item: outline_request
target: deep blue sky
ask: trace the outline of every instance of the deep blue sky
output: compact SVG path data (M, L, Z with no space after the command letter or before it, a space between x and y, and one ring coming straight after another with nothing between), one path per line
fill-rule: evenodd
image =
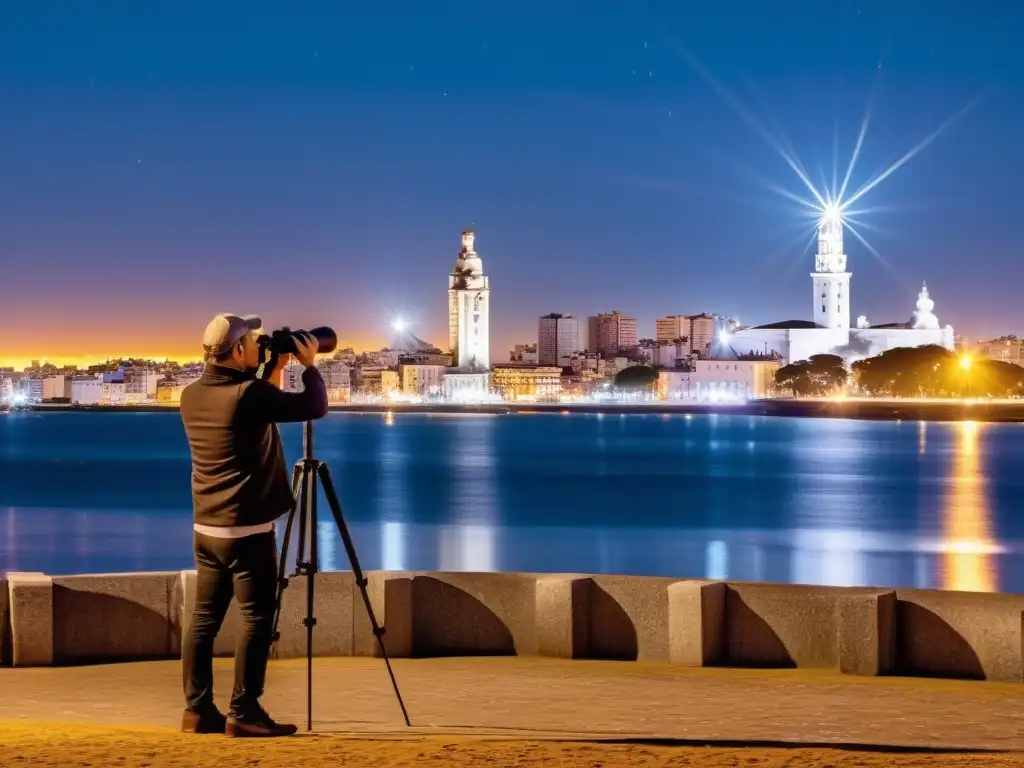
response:
M889 270L848 234L854 311L880 323L909 317L921 281L927 279L942 320L973 336L1024 331L1019 179L1024 178L1024 54L1020 50L1024 3L1002 0L677 1L355 2L312 3L25 2L0 5L0 361L47 353L52 357L190 351L209 315L220 310L262 312L270 324L336 324L345 339L364 344L387 342L387 320L398 312L415 321L418 336L445 343L446 276L453 265L462 228L473 222L492 287L494 359L504 359L510 344L535 338L537 315L556 310L584 315L615 309L638 316L642 335L652 335L655 316L713 310L753 322L809 317L811 255L798 235L809 220L799 206L766 189L765 180L804 196L805 188L766 142L686 60L691 55L771 131L780 128L816 181L831 177L837 125L841 177L874 83L874 117L850 188L859 186L982 93L980 104L862 201L887 209L864 217L868 239L893 268Z

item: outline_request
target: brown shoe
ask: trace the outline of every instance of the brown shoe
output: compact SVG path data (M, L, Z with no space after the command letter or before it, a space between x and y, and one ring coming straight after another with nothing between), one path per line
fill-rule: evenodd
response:
M246 738L268 738L289 736L297 733L297 726L290 724L277 724L262 708L253 712L242 715L228 715L225 731L225 735L229 737Z
M182 732L200 734L225 734L227 718L214 707L210 709L200 711L186 710L183 715L181 728Z

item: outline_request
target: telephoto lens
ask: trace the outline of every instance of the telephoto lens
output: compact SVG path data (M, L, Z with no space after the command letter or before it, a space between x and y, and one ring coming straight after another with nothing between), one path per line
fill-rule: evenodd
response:
M300 330L293 331L287 328L274 331L270 336L269 346L271 351L280 355L289 354L295 354L297 350L296 339L298 334L308 334L316 338L319 344L318 354L331 354L337 347L337 335L331 327L321 326L308 331Z
M336 350L338 341L336 333L332 328L325 326L320 326L312 329L306 332L316 338L319 344L318 350L318 354L328 354L332 353Z

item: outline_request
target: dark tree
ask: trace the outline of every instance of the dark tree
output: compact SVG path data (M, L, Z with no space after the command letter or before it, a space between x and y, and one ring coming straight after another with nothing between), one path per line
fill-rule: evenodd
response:
M827 354L812 355L808 360L801 360L782 367L775 374L776 385L781 388L790 390L794 396L809 395L826 395L835 392L846 383L849 375L841 356Z
M938 345L927 345L916 347L904 347L887 350L879 355L855 362L853 366L858 385L863 392L873 395L900 397L948 396L963 391L965 380L965 372L952 352Z
M614 379L616 387L627 390L640 391L653 391L658 375L657 369L644 365L635 365L626 368L619 372Z
M1024 393L1024 368L1016 364L995 360L982 359L973 362L969 368L962 371L963 381L966 392L974 396L987 396L996 397L1019 396Z

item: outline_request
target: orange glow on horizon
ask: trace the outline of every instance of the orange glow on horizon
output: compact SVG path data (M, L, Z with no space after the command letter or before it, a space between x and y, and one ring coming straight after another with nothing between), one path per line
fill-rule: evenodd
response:
M116 359L139 358L160 361L168 360L179 363L201 362L203 355L200 345L194 344L154 347L151 340L137 346L123 341L108 345L98 344L89 348L67 349L66 344L59 348L55 345L52 354L19 350L0 349L0 368L13 367L17 372L30 366L33 360L61 367L72 365L82 369ZM339 339L339 348L353 347L356 351L377 350L387 345L385 341L376 342L368 336L366 340ZM40 342L40 350L48 346Z

